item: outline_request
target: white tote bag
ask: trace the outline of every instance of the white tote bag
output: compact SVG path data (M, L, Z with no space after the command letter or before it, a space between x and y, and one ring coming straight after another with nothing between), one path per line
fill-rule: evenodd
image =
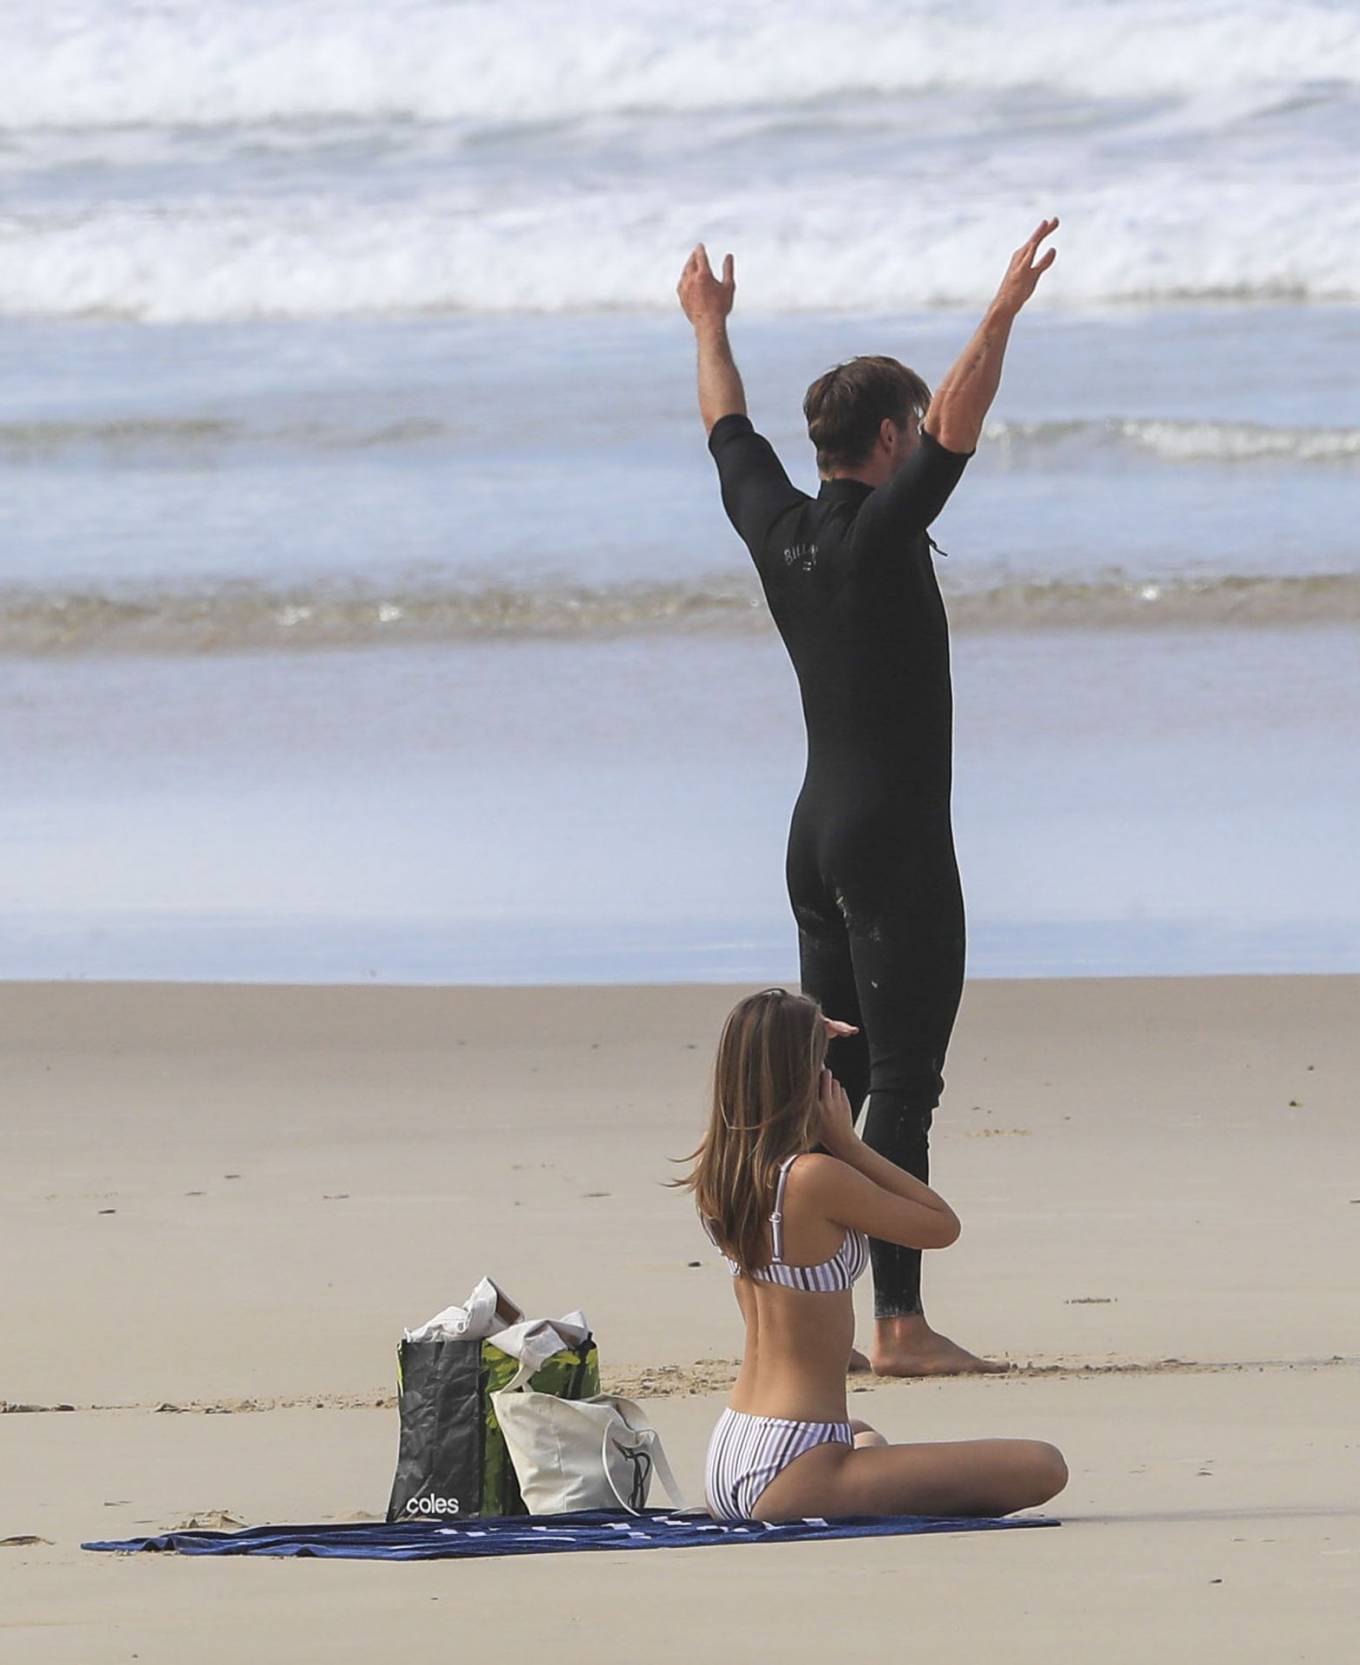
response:
M527 1510L532 1516L621 1507L636 1515L646 1506L652 1474L659 1478L675 1509L686 1507L657 1434L633 1400L605 1394L572 1401L522 1388L533 1368L525 1365L505 1388L490 1395Z

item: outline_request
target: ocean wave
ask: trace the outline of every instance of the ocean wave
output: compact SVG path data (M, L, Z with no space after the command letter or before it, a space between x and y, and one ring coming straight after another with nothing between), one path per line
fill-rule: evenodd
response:
M469 433L469 425L420 416L385 422L350 424L320 420L264 425L211 416L126 416L120 417L0 422L0 458L10 462L54 460L71 453L94 452L126 461L172 456L195 460L244 447L265 445L329 451L363 450L461 439Z
M280 423L255 423L207 415L131 415L105 418L0 422L0 458L12 464L61 460L63 456L89 453L127 463L169 458L198 463L252 448L329 452L368 451L412 446L455 451L475 433L470 424L423 416L381 421L318 418ZM1008 466L1041 469L1068 458L1083 461L1100 452L1135 460L1148 457L1175 464L1234 465L1268 462L1340 468L1360 466L1360 428L1299 427L1227 421L1115 418L988 422L984 431L984 446Z
M773 629L759 592L748 582L719 577L690 584L557 585L530 589L506 585L382 590L323 585L276 590L240 582L214 590L40 591L15 587L0 591L0 652L13 657L100 654L205 655L260 651L310 651L403 644L598 638L653 632L749 632ZM1360 622L1360 574L1154 579L1115 574L1092 580L1018 580L947 592L952 626L963 632L1054 630L1299 627Z
M290 198L208 198L175 205L91 202L78 210L55 204L0 218L0 316L104 317L154 323L472 313L676 312L674 285L683 259L698 238L736 254L739 316L982 306L989 299L1013 244L1052 203L1005 179L962 195L946 175L927 175L916 184L910 238L880 207L889 181L866 178L825 201L785 177L745 175L717 200L699 178L564 184L526 175L513 199L484 182L430 183L416 198L371 204L348 200L338 185ZM1063 193L1059 262L1036 303L1041 307L1360 300L1360 199L1347 194L1349 159L1315 157L1306 169L1241 193L1163 162L1121 180L1116 194L1101 180L1072 181Z
M1101 420L1068 420L1025 422L988 422L983 438L996 444L1003 458L1014 463L1042 463L1060 450L1087 452L1093 449L1149 456L1172 463L1236 464L1275 461L1298 464L1360 465L1360 428L1297 427L1228 421L1112 418Z
M1199 421L1133 420L1116 423L1120 437L1138 448L1175 462L1256 462L1273 459L1310 463L1353 463L1360 460L1360 428L1293 428L1261 424Z
M0 13L0 57L8 71L0 123L7 127L195 126L327 119L526 122L636 111L678 112L805 105L860 96L907 96L946 87L994 92L1033 87L1103 99L1261 90L1276 101L1321 87L1360 84L1360 25L1353 8L1314 0L1244 0L1232 5L1191 0L1034 0L1020 27L1002 0L966 8L879 0L801 0L772 11L749 0L696 0L681 9L664 0L632 0L627 8L592 0L565 7L556 0L388 0L380 7L358 0L131 0L110 7L105 0L22 0Z

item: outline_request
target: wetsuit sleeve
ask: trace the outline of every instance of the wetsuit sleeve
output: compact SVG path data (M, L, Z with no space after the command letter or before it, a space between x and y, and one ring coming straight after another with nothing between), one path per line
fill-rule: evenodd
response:
M923 533L940 513L958 482L972 453L958 453L946 449L928 432L923 431L918 448L892 478L873 492L861 508L859 518L862 525L872 525L875 538L904 539Z
M793 485L769 442L755 431L748 417L732 413L719 419L709 434L708 444L718 469L723 505L734 527L757 560L764 541L775 521L783 514L808 499Z

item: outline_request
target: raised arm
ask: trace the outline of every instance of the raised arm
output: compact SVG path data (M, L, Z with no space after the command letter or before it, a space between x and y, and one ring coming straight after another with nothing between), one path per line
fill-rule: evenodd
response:
M732 255L725 256L721 280L713 275L704 246L699 244L685 265L677 289L681 305L695 332L698 350L698 383L700 414L719 473L723 504L732 523L759 565L763 542L775 521L806 498L792 484L768 440L755 432L748 418L744 389L728 343L726 322L735 294Z
M865 1146L856 1136L853 1145L847 1144L836 1152L837 1161L825 1156L804 1159L812 1166L808 1174L808 1199L830 1220L845 1228L860 1231L880 1241L920 1250L946 1248L958 1240L960 1224L952 1209L932 1189Z
M1041 244L1060 224L1056 218L1042 221L1028 241L1013 255L999 289L968 346L937 387L924 422L924 430L949 452L970 454L976 447L986 415L998 390L1006 348L1014 320L1035 289L1041 275L1053 265L1057 250L1051 247L1036 261Z
M1057 254L1052 248L1035 263L1040 244L1059 224L1053 219L1042 222L1027 243L1014 254L999 290L967 348L939 384L925 417L920 443L885 482L878 487L860 510L861 524L893 542L923 533L944 507L977 444L984 420L997 391L1012 322Z
M952 1208L930 1187L864 1144L854 1131L849 1104L843 1088L824 1069L819 1090L822 1144L833 1160L809 1159L809 1172L817 1206L840 1225L865 1232L872 1237L911 1248L928 1249L947 1247L958 1239L960 1224Z
M704 245L699 243L687 261L676 289L681 306L695 331L698 354L698 385L700 413L707 434L724 415L747 415L744 389L728 340L726 320L731 311L735 293L733 255L724 256L722 279L715 278Z

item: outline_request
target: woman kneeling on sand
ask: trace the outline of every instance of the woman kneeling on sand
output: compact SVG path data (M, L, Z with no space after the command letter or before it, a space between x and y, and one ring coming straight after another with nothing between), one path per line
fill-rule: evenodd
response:
M1066 1485L1067 1469L1059 1450L1045 1442L1007 1439L896 1445L848 1415L845 1381L854 1334L853 1285L868 1263L868 1237L918 1249L947 1248L959 1235L958 1217L935 1191L867 1147L854 1132L848 1099L823 1065L829 1038L850 1029L825 1018L814 1001L772 988L740 1001L728 1018L718 1048L711 1122L686 1180L707 1230L728 1261L746 1328L744 1358L727 1408L714 1431L707 1458L706 1496L713 1517L775 1522L811 1516L921 1514L995 1516L1044 1503Z

